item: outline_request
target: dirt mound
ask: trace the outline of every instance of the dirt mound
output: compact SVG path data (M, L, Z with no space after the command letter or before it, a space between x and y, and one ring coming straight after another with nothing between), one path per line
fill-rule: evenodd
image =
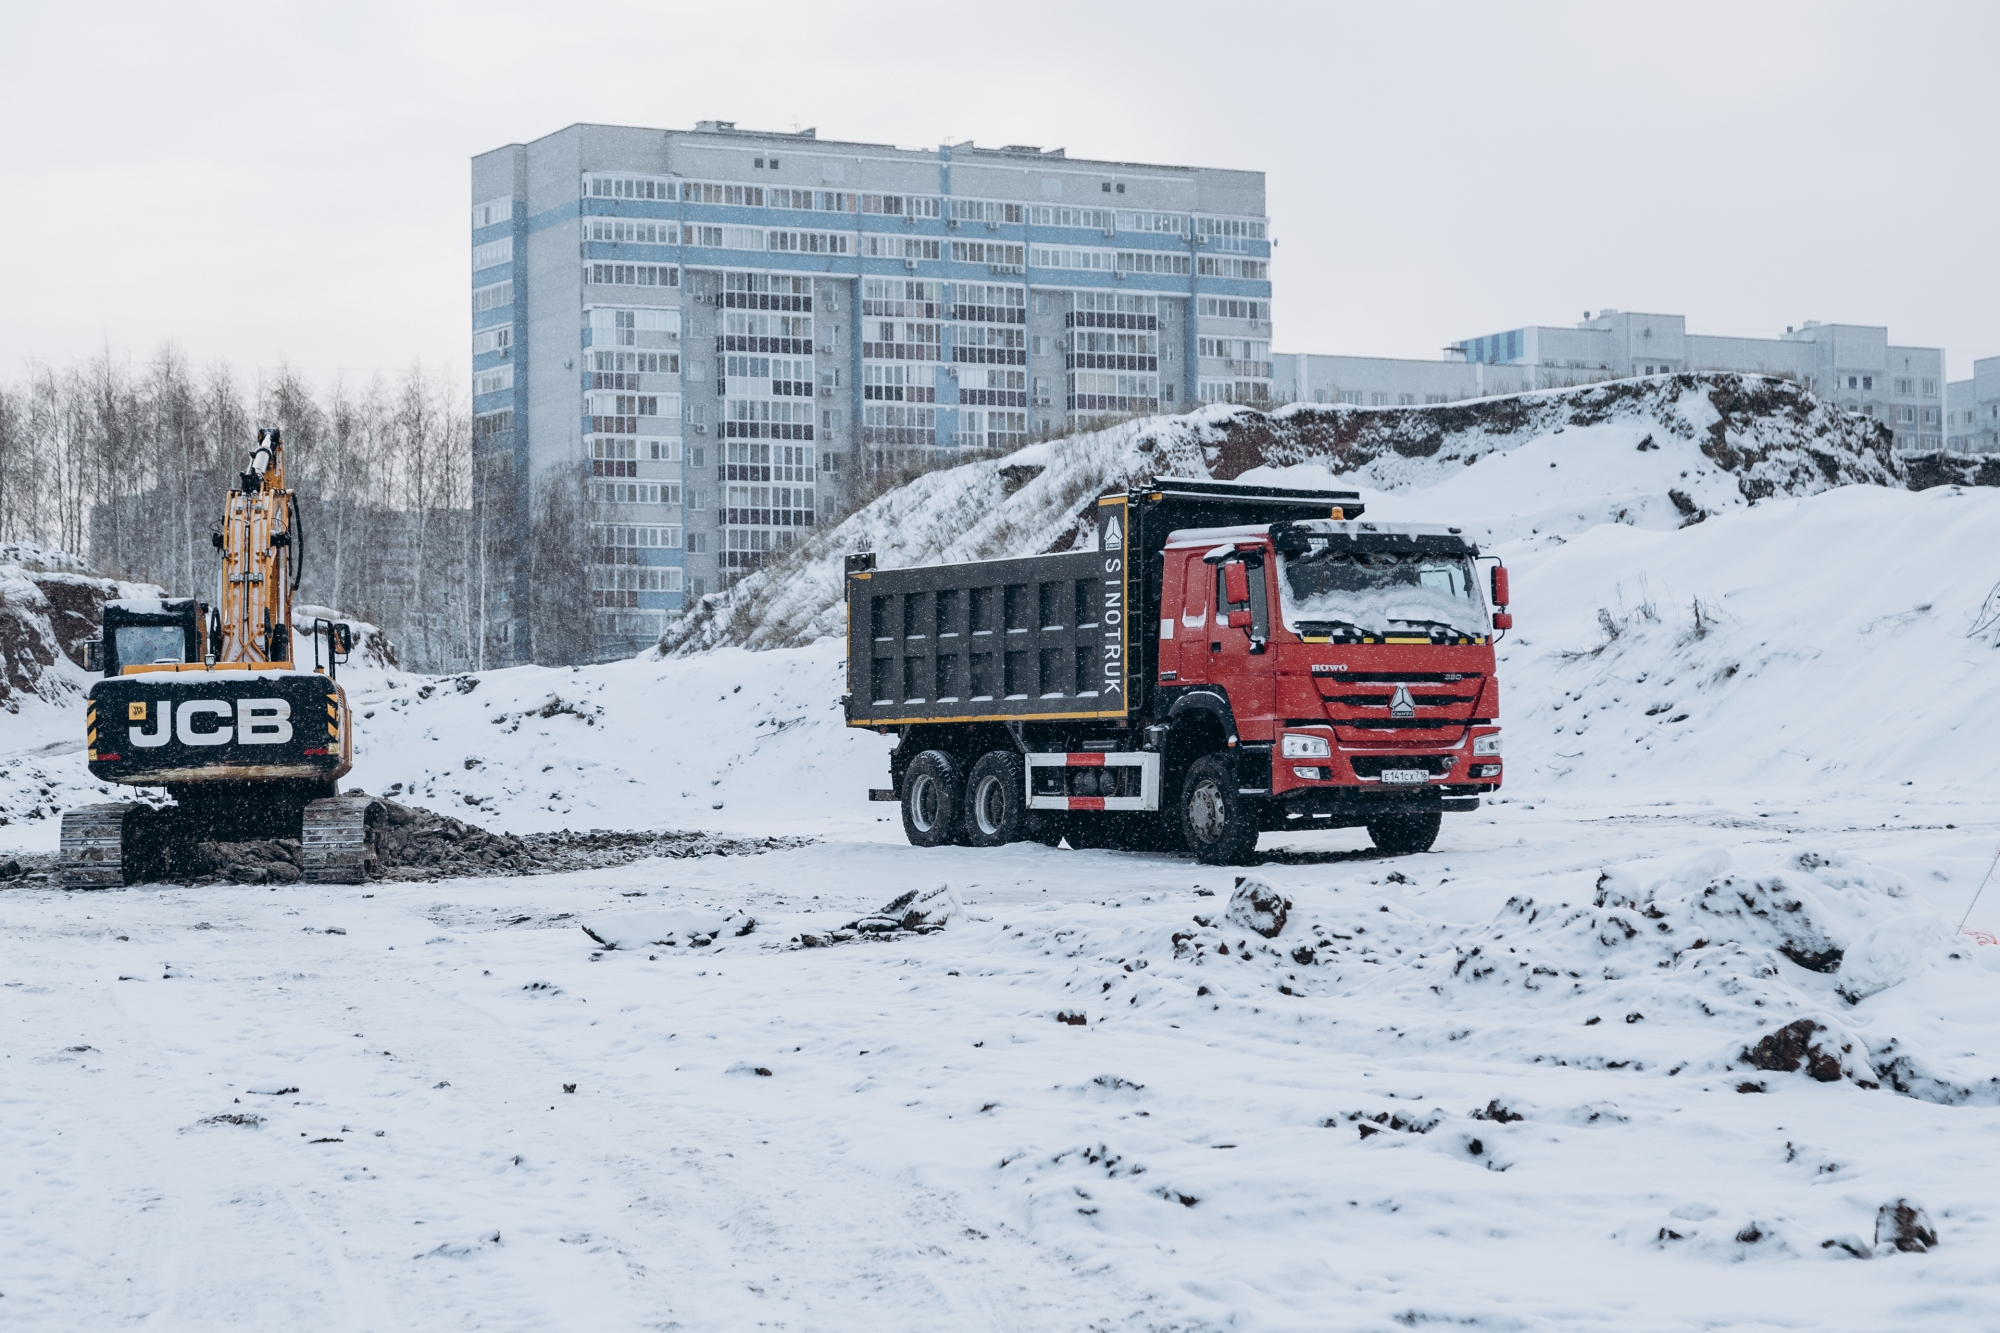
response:
M1940 452L1906 457L1902 460L1909 490L1923 490L1945 485L2000 487L2000 455L1962 455Z
M105 601L117 597L161 594L153 585L125 583L90 572L71 554L11 543L0 547L0 708L17 712L24 697L63 703L86 688L89 678L82 673L83 643L97 634Z
M493 832L426 810L386 801L387 817L381 836L377 878L394 881L546 874L622 865L650 857L685 858L755 854L808 844L812 839L796 837L733 838L705 832L562 831L521 835ZM250 884L295 883L302 878L300 843L289 838L232 842L202 841L195 844L185 874L171 876L166 882L192 885L231 882ZM51 883L56 857L25 855L0 864L0 883L16 887Z

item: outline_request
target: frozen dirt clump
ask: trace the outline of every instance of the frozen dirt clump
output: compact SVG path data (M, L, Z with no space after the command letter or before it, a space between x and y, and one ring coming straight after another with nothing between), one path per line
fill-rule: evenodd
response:
M947 883L930 890L911 890L896 897L876 912L848 923L845 929L866 934L923 933L942 929L963 912L963 904Z
M721 911L683 910L625 914L596 918L582 924L585 933L607 950L639 950L650 946L706 948L720 938L748 936L756 929L756 919L741 910Z
M1875 1235L1878 1250L1890 1249L1911 1253L1921 1253L1937 1247L1938 1239L1935 1228L1924 1209L1905 1197L1883 1204L1878 1211Z
M1254 932L1266 938L1274 938L1284 931L1292 904L1283 894L1258 877L1237 877L1236 886L1226 909L1227 920L1234 925Z
M1851 1043L1832 1050L1822 1036L1828 1033L1826 1026L1810 1019L1799 1019L1768 1034L1753 1045L1748 1046L1737 1056L1740 1062L1761 1070L1776 1072L1798 1072L1803 1068L1817 1082L1838 1082L1843 1076L1843 1056L1851 1054Z

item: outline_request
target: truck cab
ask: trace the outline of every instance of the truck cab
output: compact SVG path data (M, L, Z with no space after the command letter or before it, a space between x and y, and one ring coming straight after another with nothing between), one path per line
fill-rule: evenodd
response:
M1172 721L1195 709L1211 712L1238 755L1239 794L1258 799L1262 829L1359 824L1398 848L1430 845L1442 812L1470 810L1502 784L1498 696L1493 647L1498 610L1478 575L1477 549L1447 526L1318 519L1263 525L1174 531L1163 552L1158 672L1153 711Z

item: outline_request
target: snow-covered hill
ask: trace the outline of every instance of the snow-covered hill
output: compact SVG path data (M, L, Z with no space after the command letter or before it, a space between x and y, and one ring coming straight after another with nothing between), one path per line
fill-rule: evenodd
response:
M847 552L873 550L886 568L1063 549L1079 535L1079 516L1098 493L1155 476L1190 476L1360 488L1377 516L1463 523L1491 543L1543 532L1572 533L1604 522L1667 529L1774 497L1809 495L1848 484L1901 485L1885 427L1820 402L1789 381L1737 375L1676 375L1426 407L1382 409L1297 404L1270 414L1220 405L1177 417L1146 419L921 476L810 539L794 556L705 601L670 629L663 646L678 653L734 643L759 648L790 646L840 631L841 559Z

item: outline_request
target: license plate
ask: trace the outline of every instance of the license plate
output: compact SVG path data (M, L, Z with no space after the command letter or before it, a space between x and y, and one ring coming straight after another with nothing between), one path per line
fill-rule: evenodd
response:
M1381 774L1381 780L1387 784L1425 784L1431 776L1423 769L1385 769Z

